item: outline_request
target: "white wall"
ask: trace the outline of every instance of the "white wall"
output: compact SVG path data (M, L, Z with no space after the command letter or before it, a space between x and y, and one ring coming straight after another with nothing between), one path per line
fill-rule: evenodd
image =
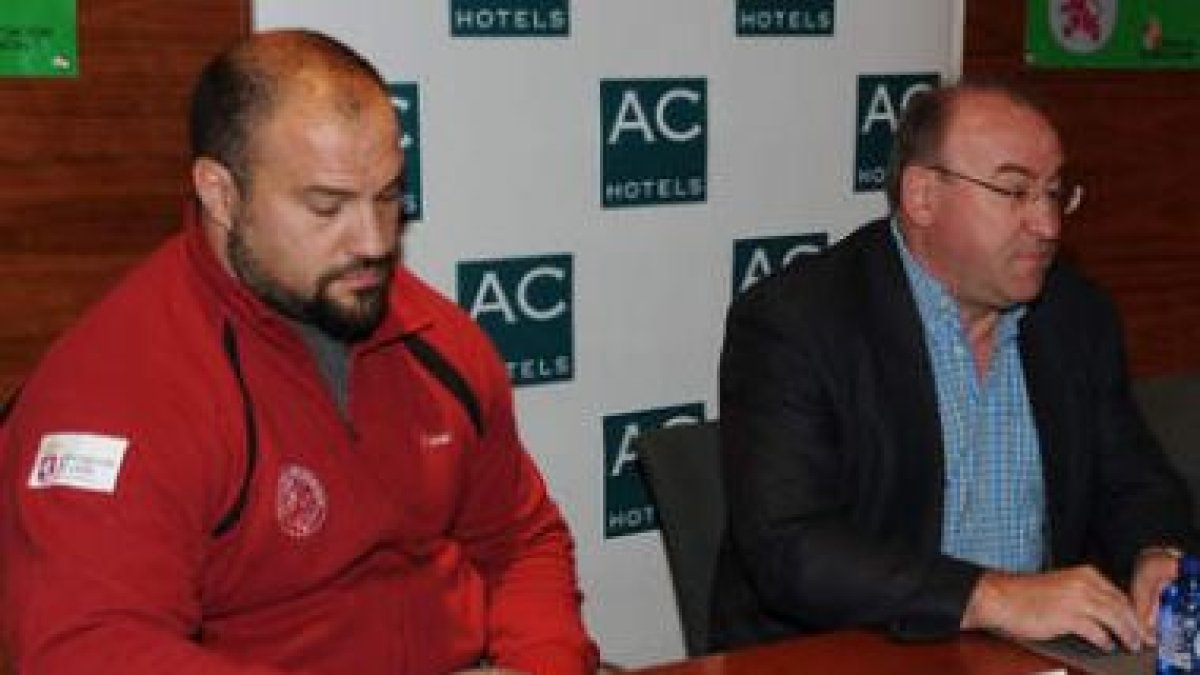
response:
M732 294L734 239L826 232L831 242L885 209L878 191L854 192L855 150L862 126L887 128L889 98L877 100L869 119L857 114L859 75L930 73L952 78L958 67L962 7L954 0L834 1L833 35L736 36L734 0L462 0L475 7L541 7L523 15L527 23L558 21L569 10L568 36L451 37L451 1L375 0L258 0L254 13L258 27L301 26L319 29L346 41L373 61L390 81L417 83L419 94L422 220L411 227L405 246L409 265L453 298L457 296L457 263L569 253L571 290L552 265L536 272L530 287L549 293L534 302L537 316L570 310L544 325L562 343L569 328L571 350L549 347L548 356L566 356L574 371L564 380L517 387L517 400L524 437L562 507L576 536L587 618L606 659L631 666L680 656L683 649L659 536L654 529L605 538L605 476L616 468L609 490L637 490L637 476L629 465L606 466L604 428L660 424L672 411L641 412L701 402L708 417L718 417L715 374L724 312ZM614 119L601 119L601 80L699 78L705 82L704 110L685 97L672 99L664 111L677 136L701 125L707 158L705 200L700 203L602 208L602 137L611 133ZM517 316L512 340L528 342L542 324L519 311L515 283L504 282L483 308L495 324L506 300ZM756 0L801 13L823 3L819 0ZM645 137L628 107L621 142ZM648 152L672 144L656 134ZM651 124L654 100L643 99Z

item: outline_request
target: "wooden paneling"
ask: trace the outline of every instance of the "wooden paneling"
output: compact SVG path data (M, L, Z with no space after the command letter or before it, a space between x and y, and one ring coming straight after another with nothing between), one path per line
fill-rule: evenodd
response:
M174 228L179 207L186 194L185 108L189 86L205 59L249 29L250 0L80 0L80 78L72 80L0 79L0 267L5 272L0 294L0 395L12 388L50 341L129 266ZM1200 150L1200 72L1043 71L1026 68L1023 56L1023 3L967 0L963 71L970 75L1001 74L1023 82L1049 102L1075 164L1088 181L1088 200L1066 234L1067 252L1114 295L1126 322L1132 369L1140 375L1200 369L1200 185L1194 177Z
M0 266L4 280L0 290L0 396L15 386L52 339L136 260L173 230L187 193L186 109L190 87L201 67L215 53L250 30L250 0L79 0L79 77L75 79L0 79Z
M1200 369L1200 178L1196 175L1200 162L1200 71L1039 70L1027 67L1024 61L1024 3L967 0L963 71L968 76L1000 76L1020 83L1046 102L1063 135L1070 161L1084 178L1088 192L1083 209L1070 220L1064 237L1066 253L1112 294L1124 318L1133 373L1144 376Z

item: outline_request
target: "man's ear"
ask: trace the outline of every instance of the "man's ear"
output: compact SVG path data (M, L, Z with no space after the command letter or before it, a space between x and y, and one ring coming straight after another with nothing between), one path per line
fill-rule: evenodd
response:
M214 159L207 157L199 157L192 162L192 181L195 192L200 201L208 220L225 230L229 230L233 224L240 195L237 183L228 168Z
M905 214L906 221L915 226L921 227L931 223L937 206L939 177L934 170L922 166L910 165L903 170L900 183L901 212Z

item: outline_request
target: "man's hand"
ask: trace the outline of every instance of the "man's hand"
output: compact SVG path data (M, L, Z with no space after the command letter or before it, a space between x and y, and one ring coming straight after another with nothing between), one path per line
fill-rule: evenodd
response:
M1147 640L1145 630L1128 598L1091 565L1072 568L1036 574L1016 574L994 571L985 572L975 587L962 621L963 629L989 629L1020 639L1048 639L1073 633L1107 652L1115 648L1114 637L1127 649L1138 650Z
M1177 577L1179 552L1160 547L1152 547L1143 550L1136 562L1131 584L1131 600L1137 616L1143 627L1143 631L1151 643L1155 642L1158 606L1163 588Z

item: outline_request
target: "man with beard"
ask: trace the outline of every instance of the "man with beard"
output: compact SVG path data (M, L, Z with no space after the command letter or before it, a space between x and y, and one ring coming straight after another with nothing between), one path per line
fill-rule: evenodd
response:
M4 426L0 544L5 562L2 608L7 637L20 673L186 673L439 674L488 665L520 672L579 675L596 667L596 651L582 625L571 538L517 434L506 372L485 337L463 313L397 264L402 161L397 123L383 80L359 55L330 38L301 30L258 34L222 54L205 69L194 92L191 116L195 208L182 229L61 338L29 379Z
M722 439L732 531L718 574L714 633L722 646L849 626L880 626L909 638L946 635L961 629L987 629L1029 640L1075 634L1099 647L1136 649L1152 640L1158 592L1175 574L1178 550L1194 540L1187 489L1168 465L1130 398L1118 319L1109 299L1055 255L1065 218L1077 208L1083 193L1065 177L1061 142L1047 118L1028 99L997 85L967 85L914 96L897 131L888 194L894 216L862 227L818 258L805 259L745 293L729 311L721 370Z

